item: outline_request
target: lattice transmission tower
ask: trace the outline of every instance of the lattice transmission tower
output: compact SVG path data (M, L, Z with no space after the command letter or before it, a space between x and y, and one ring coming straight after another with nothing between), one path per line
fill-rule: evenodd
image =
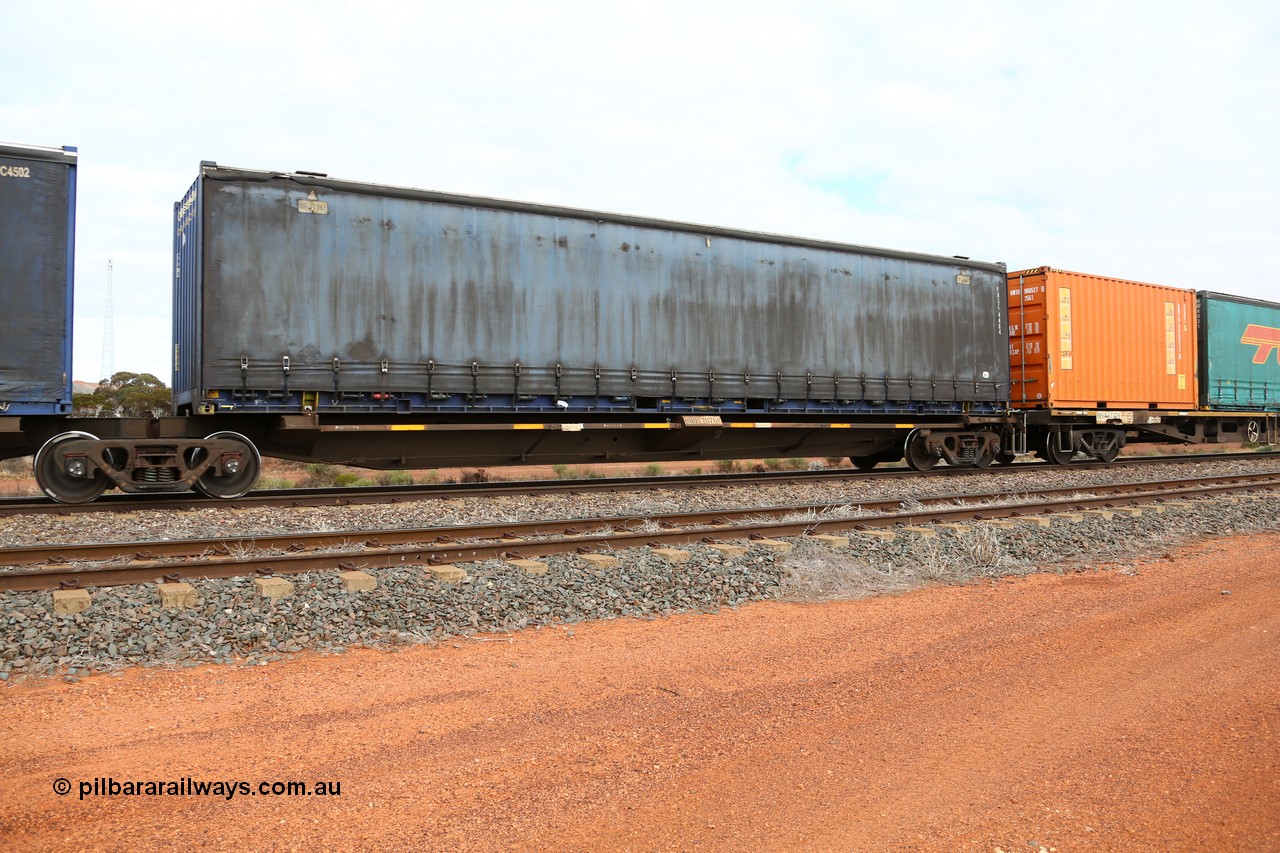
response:
M101 371L103 380L109 379L114 373L114 322L113 299L113 262L109 259L107 269L107 289L103 336L102 341Z

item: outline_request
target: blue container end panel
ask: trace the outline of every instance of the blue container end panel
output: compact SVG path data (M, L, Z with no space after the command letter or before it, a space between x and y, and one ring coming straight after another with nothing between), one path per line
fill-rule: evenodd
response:
M69 414L71 407L71 366L76 185L76 149L10 145L0 145L0 359L0 415Z

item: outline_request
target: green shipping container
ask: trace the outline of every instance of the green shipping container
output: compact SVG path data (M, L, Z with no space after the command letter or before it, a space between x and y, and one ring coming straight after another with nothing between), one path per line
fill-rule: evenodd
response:
M1207 409L1236 411L1280 411L1280 304L1201 290L1198 295L1200 401Z

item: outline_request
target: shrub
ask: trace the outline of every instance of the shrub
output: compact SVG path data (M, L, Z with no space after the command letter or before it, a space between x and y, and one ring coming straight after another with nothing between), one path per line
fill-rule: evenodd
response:
M808 460L804 458L789 458L786 463L786 466L794 470L805 470L808 466Z
M383 472L378 475L376 479L377 483L384 486L409 486L414 484L412 473L408 471L399 470L397 471Z
M740 470L738 460L730 459L725 459L723 460L716 460L716 466L717 470L722 473L732 473Z
M481 468L464 470L460 476L460 483L484 483L490 481L490 475L485 469Z
M293 488L293 483L286 478L273 476L260 476L253 487L256 490L276 490Z
M573 475L573 471L568 465L561 463L552 465L552 469L558 479L570 479Z
M643 471L644 476L651 477L661 476L663 473L663 469L661 465L657 463L651 463L646 465Z
M311 463L306 465L306 475L301 484L306 487L323 487L337 485L337 480L339 473L335 466L322 463Z
M767 470L774 471L778 471L783 468L783 464L782 460L775 458L767 458L762 461Z
M7 459L0 461L0 477L19 479L32 476L33 458L29 456Z

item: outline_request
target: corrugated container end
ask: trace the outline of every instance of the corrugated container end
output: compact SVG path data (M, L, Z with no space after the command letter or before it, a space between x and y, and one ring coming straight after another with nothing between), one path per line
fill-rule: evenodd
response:
M75 148L56 148L0 143L0 414L62 414L69 411L71 398L71 352L76 174Z

